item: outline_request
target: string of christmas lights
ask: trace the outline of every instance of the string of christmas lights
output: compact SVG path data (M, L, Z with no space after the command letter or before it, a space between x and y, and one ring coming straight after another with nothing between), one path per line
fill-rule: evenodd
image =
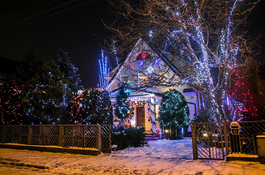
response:
M108 84L109 71L107 57L108 56L104 56L104 53L102 49L101 51L101 59L98 60L99 64L99 87L105 89L107 88Z

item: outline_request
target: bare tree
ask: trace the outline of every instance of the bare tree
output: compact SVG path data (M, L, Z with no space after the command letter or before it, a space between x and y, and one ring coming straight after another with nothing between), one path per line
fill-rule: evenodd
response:
M242 66L257 54L253 49L256 43L253 39L246 38L246 31L244 27L244 22L247 16L254 7L260 0L248 0L248 2L240 0L141 0L133 3L128 0L112 1L113 6L118 8L117 19L112 25L105 25L114 32L115 36L110 38L111 42L115 41L115 57L125 58L125 54L129 53L136 41L142 38L151 46L155 53L148 53L152 56L156 56L163 60L164 64L156 71L152 70L147 72L148 66L142 70L141 75L147 77L142 79L140 84L130 86L130 88L137 89L141 89L150 88L156 86L177 86L182 84L186 84L198 91L202 92L205 97L207 104L205 104L217 120L231 120L227 103L228 92L231 84L233 71ZM132 75L139 74L139 69L127 68L131 70ZM175 69L174 74L169 75L171 68Z

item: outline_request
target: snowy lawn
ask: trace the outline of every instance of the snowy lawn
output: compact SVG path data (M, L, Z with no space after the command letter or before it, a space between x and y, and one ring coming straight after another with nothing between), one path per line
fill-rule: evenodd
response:
M153 158L168 159L180 159L191 160L193 159L192 144L191 138L183 138L185 139L177 140L165 140L149 141L147 146L135 148L128 148L124 150L116 151L112 152L112 155L132 157L138 156L145 157Z
M0 149L0 173L9 174L73 174L108 174L121 175L132 174L143 175L154 174L165 175L169 174L174 175L193 175L197 174L210 175L216 174L221 175L229 174L234 175L244 174L251 175L265 175L265 166L258 163L250 162L240 162L212 161L192 160L192 145L191 138L186 138L181 140L166 140L150 141L148 146L137 148L129 148L124 150L116 151L111 154L107 154L98 156L89 156L73 154L51 153L45 152L5 149ZM39 166L45 169L38 168L38 166ZM16 166L22 164L22 166ZM20 168L18 172L18 167Z

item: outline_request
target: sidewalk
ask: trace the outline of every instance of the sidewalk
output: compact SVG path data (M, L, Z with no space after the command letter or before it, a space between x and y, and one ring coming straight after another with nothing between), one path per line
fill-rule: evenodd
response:
M64 147L54 146L36 145L19 144L13 143L0 143L0 148L2 148L24 150L41 151L59 153L69 153L76 154L89 155L93 155L98 156L101 152L94 148L90 148L74 147Z
M130 148L108 154L96 156L83 155L77 154L43 152L0 148L0 174L4 173L7 174L59 174L64 175L71 174L89 174L124 175L128 174L147 175L168 175L210 175L217 174L221 175L230 174L237 175L241 174L254 175L261 175L265 174L265 165L262 165L256 162L246 162L234 161L230 162L222 161L212 161L192 160L191 140L187 139L176 141L166 140L150 141L148 146L137 148Z

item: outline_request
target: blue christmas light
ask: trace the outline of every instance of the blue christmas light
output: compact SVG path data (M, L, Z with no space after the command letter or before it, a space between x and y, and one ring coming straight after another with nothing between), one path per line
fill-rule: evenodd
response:
M99 61L99 87L104 88L102 89L106 89L108 85L109 70L108 66L107 57L104 57L104 53L102 49L101 52L102 52L101 56L101 60L97 60Z
M151 38L153 35L153 31L151 29L149 32L149 37Z

